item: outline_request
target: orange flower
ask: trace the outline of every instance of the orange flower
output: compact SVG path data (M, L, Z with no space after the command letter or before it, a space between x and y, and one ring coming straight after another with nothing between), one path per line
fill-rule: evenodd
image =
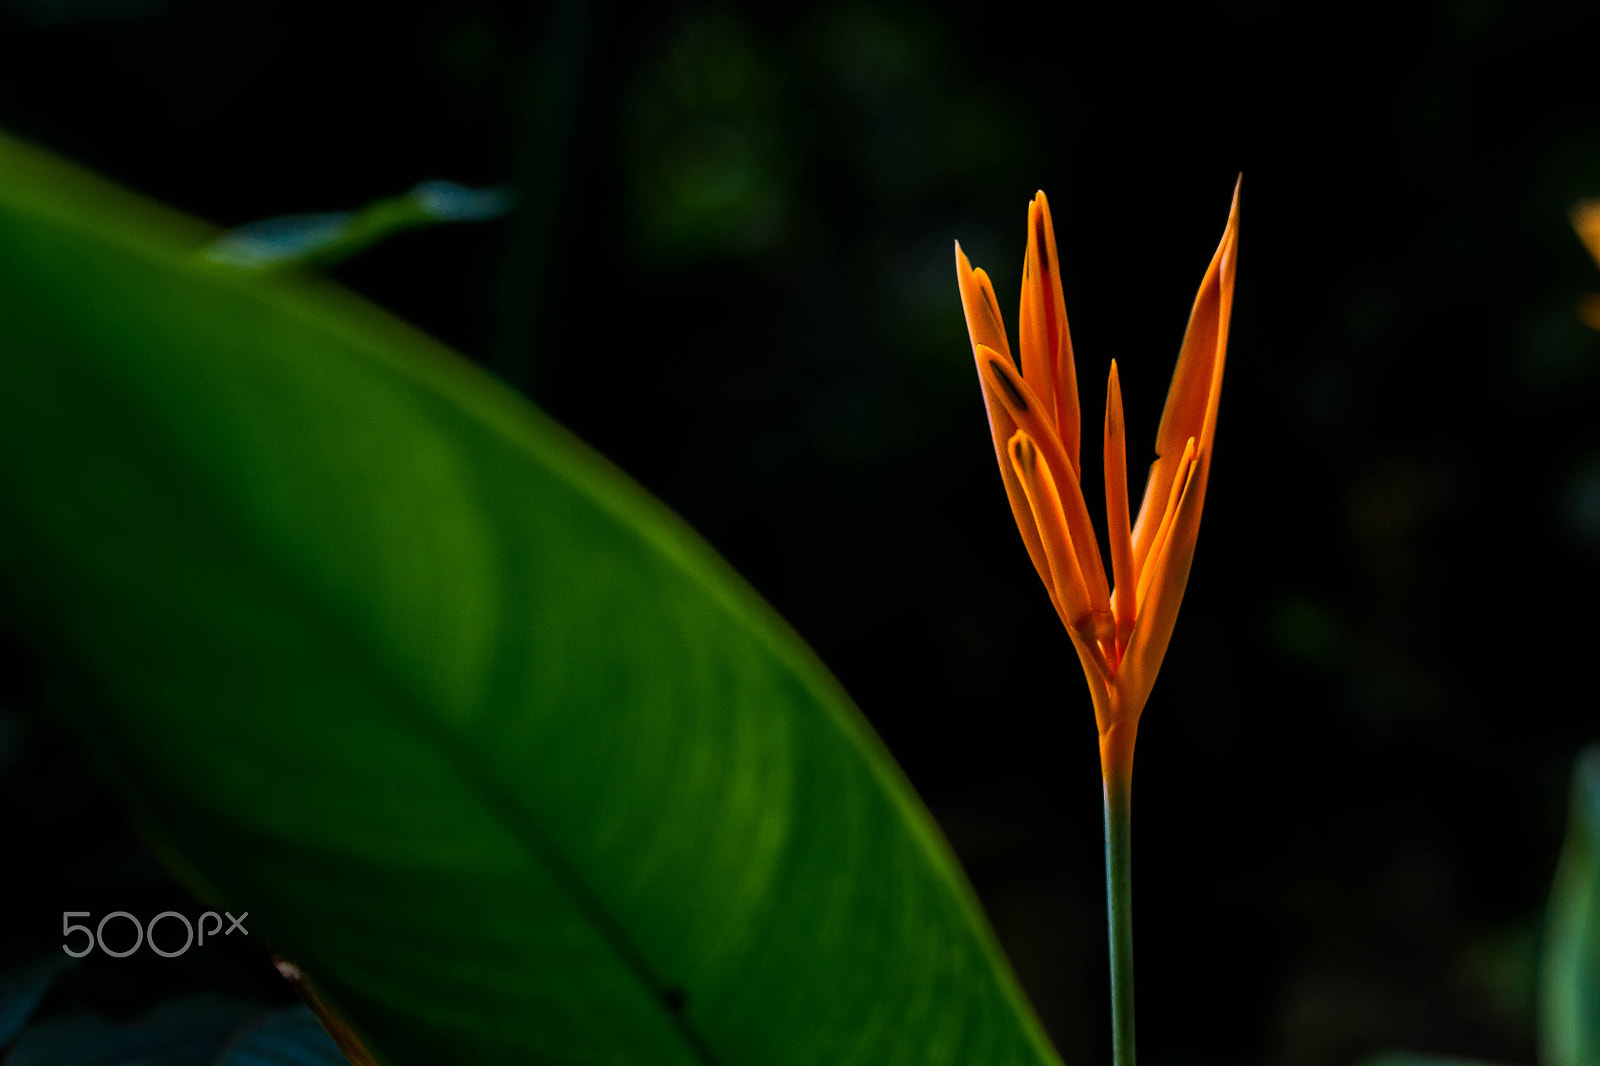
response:
M1116 363L1111 362L1104 428L1104 466L1112 577L1110 586L1080 484L1080 417L1073 354L1064 307L1053 228L1045 195L1040 191L1029 205L1029 229L1020 312L1021 372L1014 361L991 284L985 272L973 269L957 243L958 280L1001 473L1023 541L1078 654L1092 693L1106 774L1127 779L1139 717L1169 643L1192 560L1209 473L1230 318L1238 240L1238 185L1226 229L1197 295L1157 434L1156 453L1137 520L1130 525L1123 413Z
M1581 201L1574 207L1571 216L1573 226L1598 265L1600 265L1600 200ZM1578 311L1583 323L1600 331L1600 295L1586 294L1579 299Z

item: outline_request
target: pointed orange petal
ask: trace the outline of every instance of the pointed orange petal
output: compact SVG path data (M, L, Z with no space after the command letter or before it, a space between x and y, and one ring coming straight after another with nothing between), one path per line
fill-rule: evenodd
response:
M1028 503L1026 495L1009 461L1002 463L1001 471L1014 519L1028 551L1030 558L1056 612L1065 625L1068 615L1059 598L1035 518Z
M1033 563L1053 602L1056 598L1045 554L1024 493L1006 455L1007 442L1017 427L1003 406L993 401L985 388L983 392L998 463L1015 521ZM974 353L982 346L1009 354L1003 325L991 285L983 271L974 271L957 241L955 247L959 287Z
M1050 310L1044 284L1045 272L1035 263L1038 258L1035 220L1040 212L1037 197L1029 205L1029 235L1025 256L1019 314L1019 345L1023 377L1041 397L1054 397L1054 366L1051 349L1049 324ZM1053 407L1049 414L1052 424L1056 424Z
M1043 416L1044 406L1009 361L984 344L976 348L980 376L987 398L1003 406L1013 423L1029 437L1038 448L1055 481L1071 543L1087 588L1091 608L1098 616L1109 617L1109 590L1097 543L1078 481L1061 443Z
M1239 187L1236 183L1229 219L1221 242L1202 283L1194 305L1158 431L1156 445L1157 460L1152 465L1139 515L1133 531L1135 566L1143 578L1159 521L1179 475L1186 440L1194 437L1202 474L1209 466L1223 374L1233 293L1239 222ZM1199 491L1203 494L1205 480L1202 475Z
M1029 236L1025 260L1019 335L1023 376L1038 395L1050 402L1048 417L1073 465L1074 475L1081 479L1080 444L1081 432L1079 402L1070 337L1061 286L1053 228L1045 195L1041 190L1029 205Z
M1600 200L1587 200L1581 202L1574 207L1571 214L1571 221L1580 238L1598 265L1600 265Z
M1173 522L1179 508L1182 493L1187 486L1196 459L1196 445L1193 437L1186 444L1178 468L1178 475L1172 484L1162 518L1152 539L1150 562L1138 579L1136 610L1141 610L1152 586L1160 572L1159 562L1161 550L1170 538Z
M983 269L974 270L957 242L955 248L958 273L958 282L970 339L975 349L981 344L1003 354L1009 362L1012 358L1003 323L991 283Z
M1044 585L1053 605L1065 624L1068 615L1057 595L1055 582L1032 507L1002 444L997 441L997 456L1003 481L1016 524L1040 579Z
M1123 712L1136 720L1148 697L1171 639L1192 562L1200 520L1207 472L1198 460L1189 464L1181 480L1174 508L1166 525L1166 534L1153 551L1148 568L1160 575L1149 587L1140 604L1136 624L1120 666L1119 676L1123 693Z
M982 390L998 464L1014 519L1031 559L1059 614L1063 612L1057 600L1049 565L1027 498L1008 457L1007 450L1008 441L1017 431L1017 426L1003 405L993 399L989 389Z
M1040 536L1053 578L1057 604L1064 624L1070 629L1081 631L1087 626L1092 634L1093 621L1087 588L1072 546L1056 485L1046 462L1040 459L1038 449L1025 432L1019 430L1009 440L1008 451L1011 466L1024 491Z
M1113 573L1113 610L1116 622L1116 651L1119 655L1126 646L1134 625L1136 608L1136 572L1134 568L1127 483L1126 436L1117 365L1113 359L1109 374L1105 415L1104 458L1106 505Z

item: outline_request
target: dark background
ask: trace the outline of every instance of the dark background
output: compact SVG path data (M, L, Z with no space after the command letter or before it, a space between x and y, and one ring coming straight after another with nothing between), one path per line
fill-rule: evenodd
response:
M1572 1L1309 5L1250 0L1171 13L1129 6L843 3L780 10L752 4L182 3L171 0L5 0L0 7L0 126L217 224L354 207L434 176L521 191L510 219L403 234L337 267L335 276L502 374L683 515L783 613L843 680L951 836L1038 1010L1069 1065L1109 1060L1098 769L1091 708L1078 665L1015 532L996 470L956 294L951 238L991 272L1014 331L1028 196L1042 186L1052 198L1088 426L1098 426L1108 359L1120 362L1135 472L1147 455L1187 314L1243 171L1239 288L1211 489L1186 605L1142 726L1135 790L1140 1047L1147 1064L1344 1064L1387 1047L1532 1063L1534 955L1576 750L1599 734L1589 684L1600 529L1600 337L1578 324L1573 302L1600 281L1565 217L1576 198L1600 195L1600 13ZM0 803L13 823L5 952L53 948L63 898L100 911L183 897L156 871L65 741L34 713L40 682L13 647L0 712ZM271 970L242 951L138 970L99 958L59 995L129 1010L185 981L274 992Z

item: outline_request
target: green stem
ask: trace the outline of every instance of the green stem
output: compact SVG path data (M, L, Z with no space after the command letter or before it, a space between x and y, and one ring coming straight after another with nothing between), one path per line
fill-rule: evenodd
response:
M1135 1066L1134 982L1133 967L1131 865L1131 757L1127 765L1107 767L1104 776L1105 831L1112 1010L1114 1066Z

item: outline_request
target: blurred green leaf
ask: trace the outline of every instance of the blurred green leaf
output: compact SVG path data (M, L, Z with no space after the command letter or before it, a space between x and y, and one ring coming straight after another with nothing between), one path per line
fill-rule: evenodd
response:
M809 651L701 541L636 486L480 370L331 285L307 279L224 269L200 253L215 234L12 142L0 145L0 572L67 692L61 705L165 857L208 899L251 915L250 930L296 962L387 1063L621 1062L751 1064L1048 1064L1056 1061L937 829L857 712ZM594 388L605 388L608 352L556 354L595 360Z
M256 1005L207 997L196 997L165 1004L139 1020L113 1023L89 1012L74 1012L38 1025L25 1034L5 1061L7 1066L346 1066L347 1061L310 1011L303 1006L269 1010Z
M217 238L206 250L207 257L218 263L249 269L303 265L327 266L351 256L396 233L440 223L488 221L508 212L513 201L510 191L502 188L472 189L453 182L434 180L421 182L406 194L377 200L359 210L273 217L230 230Z
M1541 974L1541 1059L1545 1066L1595 1066L1600 1063L1600 747L1590 747L1579 756L1574 773L1570 822L1550 902Z

